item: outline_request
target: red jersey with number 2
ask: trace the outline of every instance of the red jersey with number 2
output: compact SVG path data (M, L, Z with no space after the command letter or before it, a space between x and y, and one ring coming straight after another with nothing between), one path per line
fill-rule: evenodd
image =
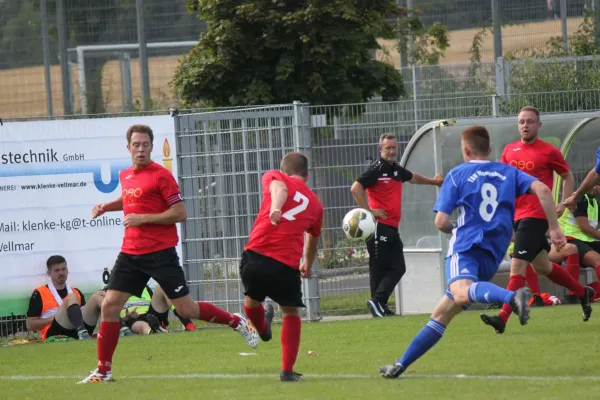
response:
M173 205L183 200L180 190L171 172L155 162L151 162L146 166L137 170L131 167L120 172L120 181L122 189L122 198L124 215L133 214L159 214L167 210ZM146 254L177 246L178 238L176 225L143 224L139 226L126 228L122 246L122 252L127 254L138 255Z
M263 199L262 204L251 231L245 250L250 250L278 261L295 269L299 269L301 259L303 254L304 240L304 233L308 232L314 237L319 237L321 233L323 207L319 199L308 187L304 181L289 176L279 171L272 170L264 174L262 178L262 189ZM271 197L270 186L274 180L283 182L287 189L287 199L281 210L282 216L279 225L273 225L270 220Z
M522 143L520 140L509 144L505 147L501 158L501 162L511 165L536 178L548 186L552 191L554 178L553 171L560 175L569 171L569 167L559 149L548 143L538 138L533 143L529 144ZM542 207L537 196L533 194L526 194L517 198L516 202L515 217L515 221L525 218L530 218L547 219Z

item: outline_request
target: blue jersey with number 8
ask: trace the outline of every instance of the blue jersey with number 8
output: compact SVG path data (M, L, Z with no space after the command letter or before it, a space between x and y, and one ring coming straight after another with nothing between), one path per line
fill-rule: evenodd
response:
M527 192L532 183L537 179L509 165L497 162L483 161L472 161L459 165L451 170L444 181L438 198L434 208L435 212L440 211L450 215L457 207L459 211L456 224L449 246L447 257L466 251L476 246L490 252L498 264L502 261L512 236L514 214L515 210L515 198Z

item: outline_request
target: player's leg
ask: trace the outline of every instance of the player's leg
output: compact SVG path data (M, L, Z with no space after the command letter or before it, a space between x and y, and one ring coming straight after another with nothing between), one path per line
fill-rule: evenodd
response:
M527 266L533 260L540 250L539 242L542 240L547 244L545 234L548 228L543 226L543 220L539 220L528 218L516 221L514 233L515 238L513 256L511 260L511 265L509 281L506 289L515 292L519 289L524 287L526 283L526 279L525 275ZM497 334L502 334L505 330L507 321L512 313L512 307L508 304L504 304L501 310L497 316L490 316L486 314L481 314L481 319L485 324L493 327ZM540 228L538 221L542 221Z
M92 383L112 381L112 359L118 343L121 328L120 315L122 308L132 294L140 297L150 277L139 269L139 256L120 253L117 258L109 279L108 288L101 307L101 320L97 338L98 360L98 366L94 372L80 383Z
M232 314L207 302L196 302L191 298L183 270L180 266L178 257L175 247L144 256L144 271L158 283L170 301L184 318L197 319L219 324L228 325L241 334L251 347L257 347L259 339L258 335L242 314Z
M584 322L588 321L592 312L591 301L595 294L594 290L589 287L585 287L577 281L564 269L559 265L551 263L548 258L548 254L546 249L543 249L532 262L532 265L537 273L545 276L555 283L573 291L578 298L581 304L583 312L583 318Z
M160 324L158 319L155 315L146 313L138 316L135 318L129 318L127 322L130 329L135 333L141 335L148 335L153 333L157 333L162 332L159 330Z
M383 229L383 224L376 224L376 231L372 238L367 241L367 249L369 256L369 272L370 298L367 302L367 306L373 317L379 318L383 317L384 311L375 297L375 293L380 283L383 278L388 267L388 261L385 257L384 250L385 243L379 240L380 231Z
M300 344L301 332L301 320L298 307L288 306L281 305L283 320L282 329L280 338L282 347L282 370L280 374L280 380L284 382L298 381L302 379L302 374L295 372L294 367L296 362Z
M158 319L164 331L169 324L168 317L171 304L167 296L161 286L158 283L154 290L152 295L151 302L148 312L148 314L155 315Z
M569 240L567 244L558 252L553 244L549 255L550 262L561 265L564 260L566 260L566 271L572 276L574 280L579 281L580 267L580 261L583 260L583 255L580 251L577 240ZM568 296L569 303L579 303L578 299L573 291L569 289Z
M393 230L396 232L389 232L388 242L384 244L385 259L388 260L387 269L384 276L381 280L374 294L374 298L378 301L383 311L383 316L390 316L395 314L387 306L389 298L394 291L396 286L400 281L406 270L406 265L403 250L403 244L396 230ZM396 237L392 236L394 233Z
M245 300L244 301L244 312L255 328L261 339L266 342L272 340L272 333L271 326L274 315L274 310L272 305L268 304L265 310L262 303L264 302L270 287L278 285L274 278L276 273L273 261L257 253L245 251L242 255L240 266L240 276L244 289Z
M543 306L545 305L541 296L541 290L539 282L539 276L530 264L526 268L526 275L525 273L527 285L532 293L532 306Z
M82 308L82 313L84 325L89 334L91 335L99 321L101 313L101 307L103 302L106 295L106 291L98 291L90 296L86 303Z
M77 337L81 340L90 339L91 336L85 326L81 308L80 306L79 299L76 294L70 292L63 300L63 302L55 315L55 321L62 327L67 330L75 330L77 333Z

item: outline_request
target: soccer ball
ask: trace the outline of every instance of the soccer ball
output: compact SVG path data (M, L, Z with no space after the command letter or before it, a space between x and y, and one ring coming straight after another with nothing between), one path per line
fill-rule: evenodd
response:
M347 213L344 218L342 227L345 234L349 239L357 241L368 241L373 235L376 228L376 221L372 213L362 208L355 208Z

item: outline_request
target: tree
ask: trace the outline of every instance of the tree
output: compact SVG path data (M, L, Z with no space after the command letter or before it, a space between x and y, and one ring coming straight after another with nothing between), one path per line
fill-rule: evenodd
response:
M374 59L374 52L379 48L377 38L394 39L396 35L395 26L386 22L386 18L398 16L399 11L393 0L188 0L189 9L207 22L207 32L202 35L198 44L181 62L171 83L175 92L188 106L204 101L216 106L288 103L295 100L317 104L332 104L362 102L378 94L385 100L397 99L404 94L402 75L392 66Z

